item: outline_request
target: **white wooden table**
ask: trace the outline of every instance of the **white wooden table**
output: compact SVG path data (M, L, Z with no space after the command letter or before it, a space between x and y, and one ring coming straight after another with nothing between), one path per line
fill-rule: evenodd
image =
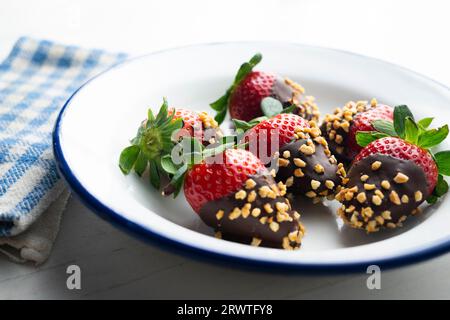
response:
M113 4L109 1L88 1L50 0L35 2L11 0L3 0L0 9L0 60L6 55L18 36L27 35L87 46L139 54L163 48L192 43L233 40L275 40L299 42L349 50L397 63L425 74L450 86L450 47L448 40L450 6L444 1L297 1L293 0L263 1L228 0L224 1L119 1ZM46 264L38 268L28 265L17 265L0 256L0 299L23 298L274 298L450 298L450 254L408 267L382 272L381 290L367 290L365 274L308 276L260 273L213 265L172 254L144 243L118 230L97 217L73 197L69 202L52 256ZM80 265L82 272L82 289L69 291L66 286L66 267L72 264Z

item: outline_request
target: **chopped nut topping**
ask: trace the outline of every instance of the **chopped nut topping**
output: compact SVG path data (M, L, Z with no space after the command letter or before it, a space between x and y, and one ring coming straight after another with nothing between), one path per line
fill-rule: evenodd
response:
M390 185L389 181L385 180L384 179L381 183L381 186L385 189L387 190L390 189Z
M216 231L218 232L215 232L215 238L221 239L222 237L222 233L220 231Z
M303 177L304 175L303 171L299 168L298 168L294 170L294 176L297 177Z
M401 203L400 199L396 191L392 190L389 196L390 201L397 205L400 205Z
M321 184L319 181L315 180L311 180L311 186L313 190L315 190L319 188Z
M259 194L262 198L266 198L271 191L272 193L272 191L269 186L264 186L260 187L258 192Z
M394 178L394 180L395 182L400 184L403 183L407 182L409 179L409 177L402 173L398 173Z
M287 187L291 187L293 185L294 179L292 176L288 178L285 183Z
M285 212L289 210L289 205L287 203L281 202L276 202L275 206L277 210L281 212Z
M301 168L306 166L306 163L302 160L299 158L294 158L293 160L294 164L298 167L302 167Z
M257 195L255 191L253 190L248 194L247 201L251 203L251 202L255 201Z
M279 224L277 222L273 221L269 224L269 228L274 232L277 232L279 229Z
M372 217L373 213L374 213L371 207L366 207L361 210L361 215L364 217L368 217L368 218Z
M289 159L291 155L289 150L285 150L283 153L283 157L287 159Z
M261 244L262 240L258 238L254 237L252 239L251 245L254 246L259 246Z
M358 202L362 203L366 201L367 197L366 199L366 194L363 192L362 192L358 194L356 198L358 201Z
M252 208L251 214L253 217L257 217L261 214L261 210L258 208L254 208L253 210Z
M288 238L289 237L284 237L283 240L282 245L283 249L288 250L293 250L292 245L291 247L290 242Z
M281 167L287 167L289 164L289 160L281 158L278 158L278 165Z
M380 161L376 161L372 163L371 167L373 171L374 171L378 170L381 166L382 163Z
M351 205L345 209L345 212L350 213L354 211L356 209L354 205Z
M343 140L343 137L341 135L337 134L336 134L335 138L335 142L339 144L342 144Z
M240 209L236 207L229 215L228 217L230 220L234 220L238 218L241 214L241 209Z
M364 185L364 189L367 190L372 190L376 188L375 184L369 184L365 183Z
M360 178L361 181L364 182L368 180L369 178L369 176L367 175L362 175Z
M243 207L241 211L242 211L242 214L243 218L247 218L250 214L251 205L250 203L246 203Z
M336 147L336 151L338 154L342 154L344 152L344 148L340 146L338 147Z
M332 190L333 189L335 185L333 181L329 180L327 180L325 181L325 185L328 189Z
M218 210L216 214L216 219L218 220L222 219L223 215L224 215L224 211L222 210Z
M353 200L354 194L354 193L350 191L349 191L347 192L346 192L344 196L345 198L345 200L350 201L352 198Z
M382 199L377 195L373 195L372 198L372 202L376 205L378 206L381 205L382 201Z
M401 200L402 203L408 203L409 201L409 197L405 194L406 195L402 195Z
M268 218L267 216L260 218L259 220L261 224L265 224L267 222Z
M245 184L245 188L247 189L251 189L255 187L256 186L256 182L252 179L247 179L249 180L246 180Z
M314 167L314 169L317 173L321 174L324 173L324 167L322 165L318 164L317 163Z
M420 202L422 200L423 196L421 191L416 191L414 194L415 200L416 202Z
M317 196L317 194L313 191L308 191L305 195L309 198L313 198Z
M269 214L273 212L273 208L271 207L270 203L266 203L263 207L268 214L269 212Z
M391 212L388 210L386 210L382 212L381 215L385 220L389 220L393 219L391 217Z
M396 228L396 225L394 223L390 222L386 224L387 227L392 229Z
M245 199L247 195L246 191L242 190L238 190L240 191L236 192L235 197L235 199L240 200L241 200Z
M303 144L299 149L299 151L306 155L312 155L315 151L313 147L311 146L309 146L305 144Z
M377 189L377 190L374 191L374 193L382 199L384 199L384 195L381 191Z

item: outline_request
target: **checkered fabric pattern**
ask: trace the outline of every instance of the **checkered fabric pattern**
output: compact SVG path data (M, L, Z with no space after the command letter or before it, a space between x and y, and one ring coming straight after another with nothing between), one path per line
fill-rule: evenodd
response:
M56 117L63 104L76 89L95 74L126 58L125 54L112 54L99 50L87 50L72 46L65 46L48 41L40 41L28 38L21 38L14 46L10 54L0 66L0 237L14 236L26 230L58 197L66 187L58 175L52 151L51 135Z

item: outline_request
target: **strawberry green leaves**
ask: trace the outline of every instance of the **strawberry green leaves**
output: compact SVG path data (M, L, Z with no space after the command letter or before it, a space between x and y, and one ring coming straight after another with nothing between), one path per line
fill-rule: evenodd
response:
M126 148L121 152L119 160L119 166L121 170L124 174L128 174L133 168L140 152L140 148L135 145L133 145Z
M356 135L356 140L358 144L362 147L364 147L376 140L385 137L390 136L386 134L381 132L373 131L366 131L368 132L362 131L358 131Z
M436 186L431 195L427 198L427 202L431 204L432 204L436 203L438 199L447 193L449 189L448 183L445 180L441 174L438 175L438 180Z
M262 59L262 55L260 53L256 53L248 62L243 63L240 67L230 88L228 88L224 95L214 102L212 102L209 106L217 112L215 119L220 125L225 118L227 111L229 99L234 89L253 69Z
M400 106L396 106L394 110L394 121L392 122L385 120L376 120L371 123L376 131L364 132L357 132L356 139L358 144L364 147L369 143L380 138L388 136L399 137L424 149L428 149L438 145L440 143L448 136L449 132L448 125L432 129L428 129L434 118L426 118L422 119L416 123L414 117L409 109L405 104Z
M119 159L119 167L124 174L128 174L133 170L141 177L147 168L149 168L150 182L155 188L159 189L161 185L160 180L165 171L162 165L162 159L170 153L175 143L172 139L173 135L184 126L181 118L174 119L175 110L169 115L168 101L164 98L163 103L156 117L150 108L147 112L147 119L140 125L136 136L131 141L131 146L126 147L121 153Z
M396 106L394 109L394 120L393 125L395 129L395 131L400 138L404 138L405 136L406 119L409 117L410 119L414 120L414 116L406 105L399 105L401 106Z
M420 134L418 138L418 142L417 144L423 148L426 149L433 147L441 143L448 135L449 131L448 125L443 126L436 129L431 129L424 132Z
M393 122L385 120L376 120L372 122L372 124L375 130L381 133L384 133L388 135L389 136L397 136L397 134L394 127Z
M450 151L442 151L435 154L434 155L435 161L438 167L438 169L439 173L443 175L450 176Z

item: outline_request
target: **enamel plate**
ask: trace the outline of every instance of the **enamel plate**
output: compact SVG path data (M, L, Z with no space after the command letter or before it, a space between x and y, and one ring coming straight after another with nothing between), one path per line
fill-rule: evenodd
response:
M191 108L196 111L212 111L207 105L223 94L231 82L240 64L257 52L263 53L263 59L257 69L273 72L290 78L305 86L307 94L316 97L322 116L350 100L369 100L375 96L380 103L392 105L407 104L418 118L428 116L435 117L435 125L441 125L450 118L450 92L446 87L415 73L385 62L341 51L286 43L223 43L184 47L151 54L116 66L87 83L72 96L64 107L57 121L54 133L54 148L60 171L75 192L98 214L120 226L145 238L180 248L184 251L206 254L213 258L270 267L285 267L304 270L353 270L372 264L391 266L409 263L445 252L450 248L450 202L445 198L434 206L425 209L422 214L408 219L402 228L395 230L385 230L372 234L346 227L335 213L338 205L336 201L314 206L306 203L295 203L307 230L301 250L293 251L253 247L214 238L212 230L203 223L186 202L182 194L175 200L164 198L150 187L148 179L141 179L134 174L123 176L118 167L119 154L136 132L138 124L146 117L148 107L152 107L154 112L159 109L163 96L167 97L171 106ZM450 149L448 143L443 143L442 149ZM223 127L230 127L227 119Z

